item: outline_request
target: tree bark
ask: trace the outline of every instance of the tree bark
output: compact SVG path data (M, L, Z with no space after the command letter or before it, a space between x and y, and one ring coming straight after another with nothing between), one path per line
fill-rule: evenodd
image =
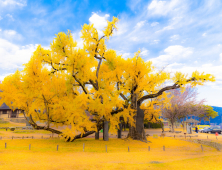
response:
M162 129L162 134L164 131L164 126L163 122L159 121Z
M104 141L108 141L109 140L109 136L108 131L109 131L108 126L108 121L104 121L103 130L103 139Z
M119 123L118 136L118 138L121 138L122 132L121 134L122 130L122 125L123 124Z
M137 100L137 94L132 94L132 101L131 108L135 110L136 112L135 117L134 115L135 127L130 125L129 128L129 132L128 137L130 137L135 140L139 140L147 142L146 135L145 137L144 124L144 112L141 108L140 110L140 104L142 103L138 103Z
M95 132L95 140L99 140L99 131L97 132Z
M174 123L175 122L171 121L171 132L174 132Z

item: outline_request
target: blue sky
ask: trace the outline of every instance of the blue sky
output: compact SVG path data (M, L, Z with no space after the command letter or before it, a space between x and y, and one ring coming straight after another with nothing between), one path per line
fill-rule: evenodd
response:
M178 0L151 0L147 1L139 0L116 0L96 1L84 0L80 1L40 0L36 1L22 0L0 0L0 80L17 69L22 69L22 64L27 62L38 44L48 48L53 39L58 32L70 30L78 44L80 48L82 46L81 35L81 26L85 23L93 23L101 35L103 29L106 25L106 19L111 20L112 16L117 16L120 20L118 24L118 31L114 35L107 43L109 48L114 49L125 57L132 57L134 53L140 49L142 56L146 61L151 60L158 70L167 65L165 69L173 73L179 71L189 74L196 70L202 72L214 74L217 81L214 83L208 83L202 87L198 87L199 99L206 99L206 104L222 107L222 9L222 1L218 0L188 0L184 1Z

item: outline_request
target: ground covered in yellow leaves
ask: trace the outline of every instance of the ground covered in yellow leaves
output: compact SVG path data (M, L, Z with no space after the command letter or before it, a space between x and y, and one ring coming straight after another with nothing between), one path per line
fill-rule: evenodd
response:
M222 153L211 147L202 145L204 150L202 153L200 144L191 143L189 142L167 137L163 138L157 137L159 138L148 137L149 143L131 140L117 139L111 139L108 141L90 139L90 138L83 139L70 143L65 142L63 139L32 139L0 140L0 169L4 170L19 169L27 169L31 170L42 169L50 170L71 169L123 169L172 169L212 169L222 169L222 163L219 161L222 160ZM165 151L163 150L163 146L165 146ZM6 149L5 147L5 143L7 143ZM83 145L85 146L83 152ZM57 149L57 144L58 146L58 152Z

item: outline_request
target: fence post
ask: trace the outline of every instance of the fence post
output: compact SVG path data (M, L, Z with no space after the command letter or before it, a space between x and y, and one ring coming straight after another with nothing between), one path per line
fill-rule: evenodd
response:
M84 142L83 145L83 151L84 153L85 144Z
M31 150L31 144L29 144L29 150Z
M130 149L128 145L128 152L130 152Z
M57 150L58 152L59 145L57 145Z
M174 137L175 139L175 134Z
M203 146L201 145L202 153L203 151Z
M107 151L107 145L105 145L106 149L106 153Z
M148 151L150 151L150 146L148 146Z
M165 151L165 146L163 146L163 151Z
M13 135L12 138L13 140Z
M5 148L7 148L7 143L5 143Z
M33 140L33 135L32 138Z
M207 138L208 140L208 135Z

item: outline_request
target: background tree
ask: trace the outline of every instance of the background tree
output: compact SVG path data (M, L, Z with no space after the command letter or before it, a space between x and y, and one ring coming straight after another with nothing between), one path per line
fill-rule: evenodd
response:
M176 122L180 122L184 120L184 118L190 115L194 116L198 116L204 113L204 111L203 104L204 100L198 102L196 99L198 93L197 93L196 89L191 87L192 86L187 86L184 90L184 92L179 89L171 90L169 95L171 96L170 105L166 106L162 106L162 116L167 119L168 119L171 124L171 131L174 132L174 126Z
M203 106L204 112L197 116L199 117L199 118L205 121L209 121L210 124L210 118L214 118L218 116L218 112L217 112L212 109L214 108L208 105L205 105Z

